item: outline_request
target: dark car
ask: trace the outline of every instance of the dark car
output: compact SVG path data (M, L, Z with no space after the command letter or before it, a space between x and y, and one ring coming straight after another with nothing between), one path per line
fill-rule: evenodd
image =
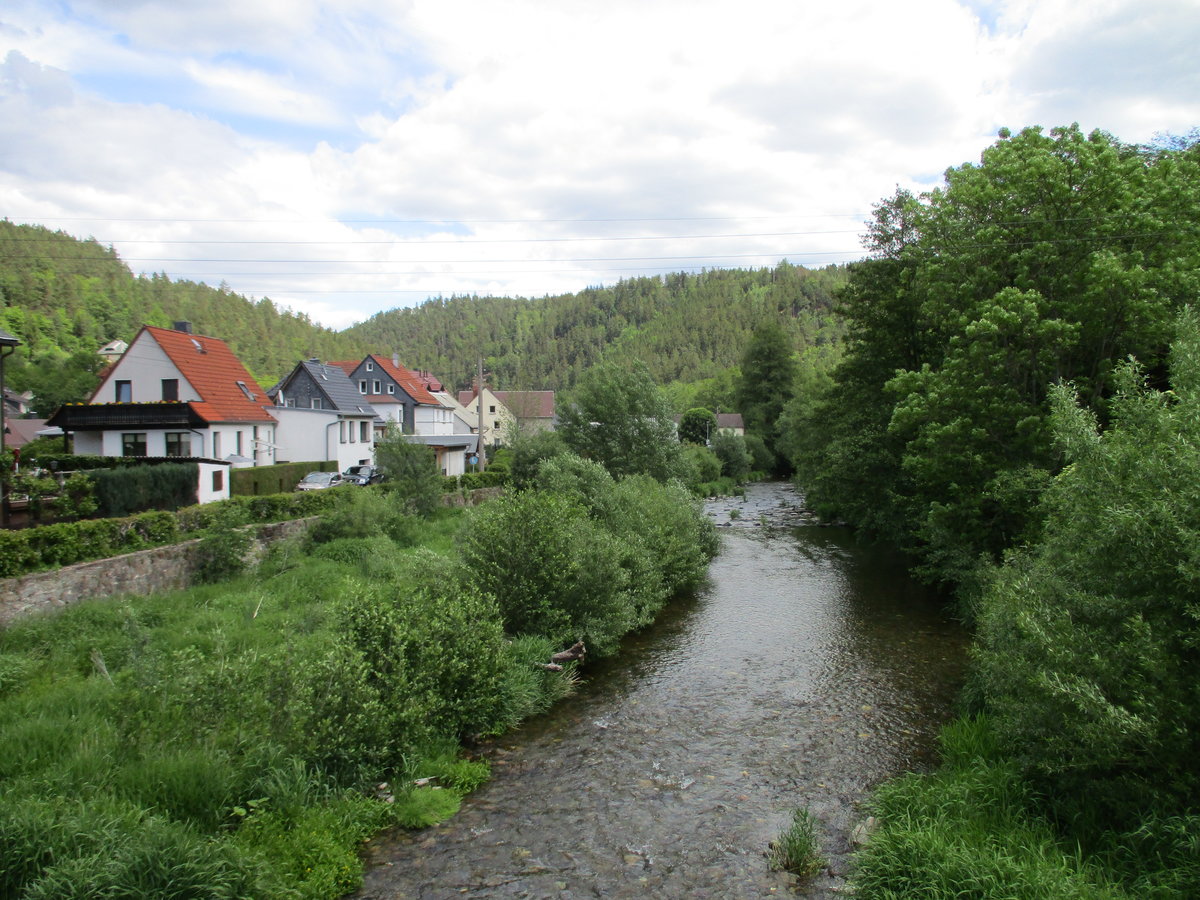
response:
M349 467L342 473L342 477L346 483L351 483L361 485L376 484L383 480L383 473L379 467L370 465L355 465Z
M296 490L304 491L325 489L347 483L339 473L315 471L306 475L296 486Z

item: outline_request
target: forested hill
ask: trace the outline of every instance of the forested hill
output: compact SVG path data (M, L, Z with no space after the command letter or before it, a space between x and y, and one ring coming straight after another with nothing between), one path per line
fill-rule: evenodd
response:
M724 270L623 280L614 286L537 299L455 297L431 300L418 307L383 312L345 332L362 343L396 351L408 366L433 371L453 387L468 383L481 355L494 385L514 389L565 389L571 387L581 373L601 359L621 363L642 360L660 384L698 382L737 366L753 329L768 319L782 322L790 331L797 350L836 342L841 336L840 318L833 312L833 295L847 280L846 266L811 270L784 262L772 269Z
M131 340L143 324L170 328L175 321L191 321L196 331L226 340L254 375L268 381L290 369L298 359L316 356L325 358L352 357L360 351L354 339L317 325L306 317L277 307L269 300L252 301L228 290L190 281L173 280L163 274L136 278L115 251L92 240L80 240L62 232L0 220L0 326L23 340L15 366L27 362L39 366L60 362L80 351L94 352L112 339ZM18 370L9 377L14 386L22 379Z
M609 287L535 299L464 296L431 300L415 308L392 310L338 333L265 300L252 301L223 287L172 279L166 274L136 277L113 249L57 231L0 220L0 326L24 342L6 368L6 384L19 390L33 389L42 412L86 395L95 384L96 350L113 339L131 340L143 323L170 328L175 321L190 321L197 332L225 339L261 383L270 384L303 358L349 359L371 352L398 355L407 367L432 371L452 389L467 386L482 356L493 386L503 389L568 389L585 369L603 359L619 362L643 361L661 384L695 382L728 374L737 366L750 335L764 320L780 321L790 332L796 349L835 344L841 336L840 318L833 312L833 295L847 280L846 266L810 270L783 262L772 269L728 270L629 279Z

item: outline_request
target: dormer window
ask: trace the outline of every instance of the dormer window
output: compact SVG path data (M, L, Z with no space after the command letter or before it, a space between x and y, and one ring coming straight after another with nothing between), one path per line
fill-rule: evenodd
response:
M246 398L252 402L255 402L255 396L248 387L245 382L239 380L236 383Z

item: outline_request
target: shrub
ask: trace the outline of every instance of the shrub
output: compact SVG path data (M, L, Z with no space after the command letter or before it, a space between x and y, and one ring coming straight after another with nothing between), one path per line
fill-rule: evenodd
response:
M252 542L252 534L245 527L245 514L235 506L228 506L220 509L214 521L202 536L194 552L195 576L200 583L212 583L228 579L244 571L247 565L247 558Z
M613 537L588 518L582 507L565 496L525 490L474 509L459 537L463 562L481 589L497 598L506 629L511 634L541 634L566 644L582 638L599 655L614 652L618 638L633 625L633 612L627 573L620 565L620 549Z
M539 468L544 461L569 451L560 435L553 431L542 431L531 434L521 434L513 442L511 449L512 455L510 465L511 477L515 487L524 488L533 484L537 476Z
M744 438L730 431L723 430L717 432L712 439L711 448L721 462L721 474L726 477L739 482L748 476L751 469L751 458Z
M385 475L385 482L389 490L397 495L416 514L426 516L430 514L440 505L442 492L441 476L437 468L434 450L426 445L412 441L393 424L388 429L384 436L376 445L376 458Z

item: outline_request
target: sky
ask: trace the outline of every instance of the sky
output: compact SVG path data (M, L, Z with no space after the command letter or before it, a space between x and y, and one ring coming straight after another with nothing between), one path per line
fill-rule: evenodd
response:
M158 272L266 298L335 329L432 297L470 294L537 297L673 271L792 264L819 266L862 258L864 225L874 205L902 188L920 192L939 186L946 168L977 160L1001 128L1079 124L1136 143L1200 126L1200 0L726 0L111 0L4 0L0 5L0 216L111 244L136 274Z

